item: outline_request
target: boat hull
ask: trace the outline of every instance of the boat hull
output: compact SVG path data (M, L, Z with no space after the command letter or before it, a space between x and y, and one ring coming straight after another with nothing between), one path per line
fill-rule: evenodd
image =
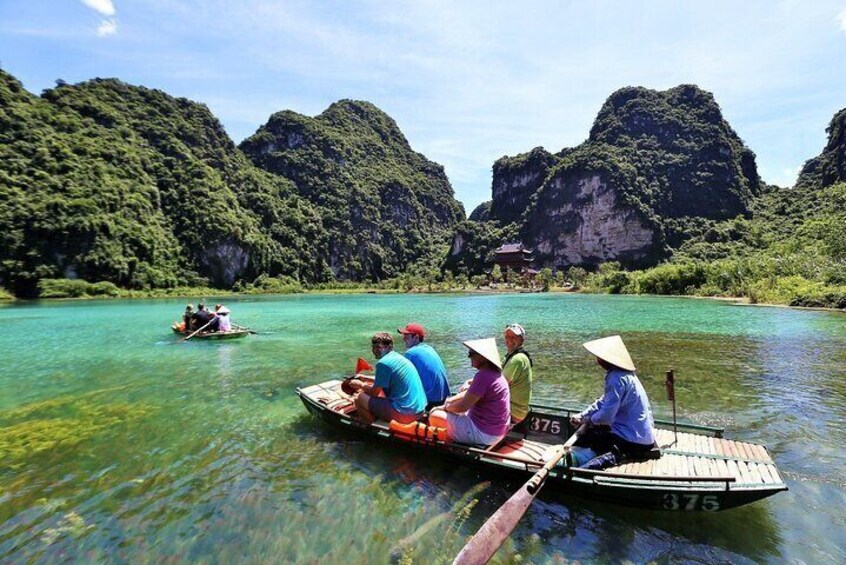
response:
M661 459L633 462L601 471L590 471L568 467L563 462L551 470L544 493L571 494L597 500L650 509L673 511L720 511L751 503L787 489L766 449L762 446L723 439L720 429L701 426L679 426L678 436L670 429L659 427L659 440L662 450ZM523 431L512 431L498 445L488 449L397 433L388 423L378 421L366 426L355 418L352 402L340 389L340 380L327 382L296 390L307 411L332 426L373 441L405 449L426 457L433 454L462 462L491 474L506 476L525 481L541 467L554 446L561 444L573 433L568 418L576 409L533 406Z
M208 340L227 340L243 338L250 334L249 330L233 330L228 332L201 332L194 335L191 339ZM186 334L173 325L172 331L178 334L187 336L192 334Z

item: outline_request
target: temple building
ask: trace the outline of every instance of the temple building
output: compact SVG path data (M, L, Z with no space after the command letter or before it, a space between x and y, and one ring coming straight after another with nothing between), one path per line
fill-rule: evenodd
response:
M508 270L512 270L521 275L533 275L538 273L529 267L533 260L532 250L528 249L521 243L509 243L501 246L496 250L495 263L500 266L503 276L507 274Z

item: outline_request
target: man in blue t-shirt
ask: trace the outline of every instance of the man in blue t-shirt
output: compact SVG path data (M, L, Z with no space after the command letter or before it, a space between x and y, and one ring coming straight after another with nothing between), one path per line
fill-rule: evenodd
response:
M373 335L371 339L372 352L377 360L375 371L375 379L371 380L363 375L358 375L349 382L349 387L356 392L355 401L359 418L369 424L376 418L388 421L395 420L401 423L410 423L422 417L426 404L426 396L418 372L412 363L401 355L393 351L393 339L389 333L380 332Z
M446 399L451 394L444 364L438 353L429 344L424 343L425 335L425 330L422 325L415 323L409 323L405 328L396 330L402 335L407 349L404 357L413 363L419 374L427 399L427 409L442 405Z

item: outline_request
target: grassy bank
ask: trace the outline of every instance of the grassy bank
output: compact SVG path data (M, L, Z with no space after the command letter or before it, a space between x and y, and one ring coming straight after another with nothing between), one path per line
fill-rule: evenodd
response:
M806 273L820 273L821 263L809 263L802 269L791 263L790 257L774 258L752 257L741 259L727 259L710 262L692 262L668 263L649 269L637 271L623 271L616 262L602 265L596 273L586 274L573 286L583 291L628 294L643 294L743 298L754 304L767 304L803 307L819 307L846 310L846 284L838 284L839 277L811 279Z

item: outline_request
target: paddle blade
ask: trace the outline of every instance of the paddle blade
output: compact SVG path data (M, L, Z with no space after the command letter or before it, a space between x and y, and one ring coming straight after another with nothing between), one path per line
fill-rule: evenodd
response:
M356 366L355 373L360 373L364 371L369 371L374 369L365 359L359 357L357 361Z
M558 446L550 453L546 462L503 506L499 508L467 543L452 563L460 565L473 565L487 563L514 529L544 484L549 473L584 432L588 426L588 422L583 422L570 438L562 445Z
M508 501L499 508L467 543L454 560L453 565L474 565L486 563L490 560L505 540L511 533L536 496L530 493L524 484Z

